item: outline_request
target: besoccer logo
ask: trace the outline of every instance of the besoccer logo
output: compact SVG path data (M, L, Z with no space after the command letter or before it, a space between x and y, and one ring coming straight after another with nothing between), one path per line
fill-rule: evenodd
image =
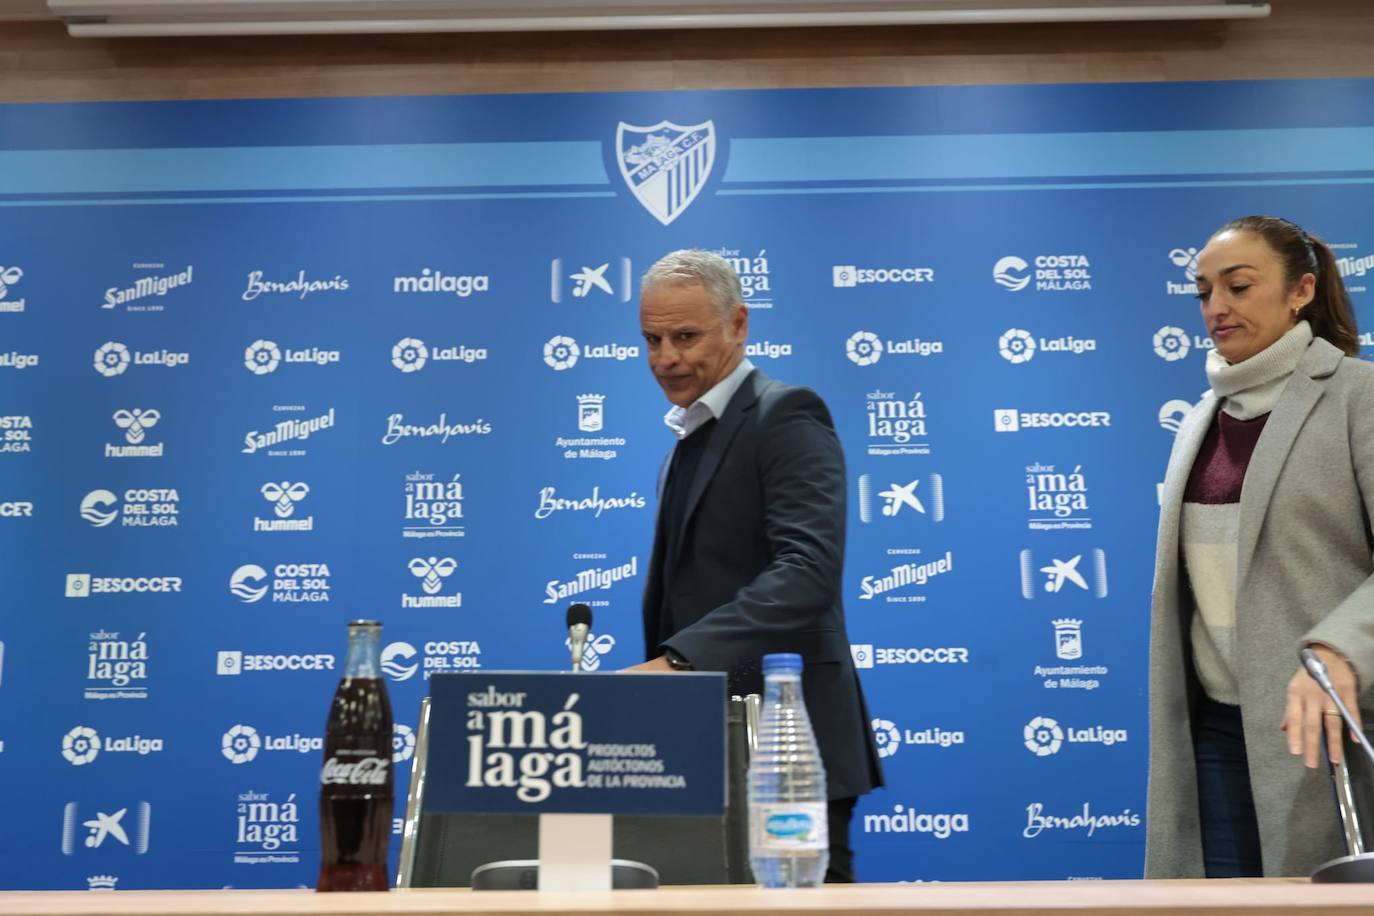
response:
M1053 719L1045 717L1036 717L1025 726L1023 734L1025 746L1034 754L1042 757L1052 755L1059 751L1063 742L1064 734L1058 723Z
M1005 256L996 262L993 269L994 282L1012 292L1024 290L1030 281L1029 265L1025 260L1017 256Z
M1183 329L1172 326L1163 326L1153 335L1153 345L1154 353L1159 357L1167 361L1176 361L1186 357L1190 349L1189 335Z
M230 583L231 593L245 603L254 603L262 599L266 594L268 587L266 583L267 571L256 564L246 564L235 570L231 576Z
M295 504L305 498L310 492L309 486L304 483L292 483L284 482L268 482L261 487L260 491L265 499L273 504L275 513L279 518L289 518L294 512Z
M261 740L254 728L246 725L236 724L223 735L222 742L222 753L231 763L238 765L252 761L257 755L261 747Z
M86 494L80 505L80 513L82 518L95 527L106 527L118 517L117 496L109 490L99 489Z
M398 682L410 679L416 672L418 668L418 663L410 661L416 657L417 652L414 646L408 643L398 641L387 645L380 654L380 667L387 676Z
M867 331L858 331L849 337L846 344L846 356L858 366L868 366L877 363L882 356L883 344L875 333Z
M279 366L281 359L281 353L276 343L270 340L258 339L245 349L245 367L255 374L262 375L274 372Z
M396 723L393 727L393 747L392 762L398 764L409 760L415 755L416 739L413 729L404 724Z
M129 366L131 359L127 346L118 342L110 341L101 345L95 352L93 362L94 367L97 372L106 377L113 377L123 374Z
M574 339L564 336L554 336L543 347L543 358L545 363L556 371L562 371L573 367L577 362L580 355L580 348Z
M1012 328L1002 334L998 342L999 353L1005 359L1013 364L1021 364L1030 361L1034 356L1036 349L1036 343L1034 338L1027 330Z
M69 731L63 738L62 747L62 754L65 759L74 766L80 766L93 762L98 755L100 746L100 739L98 733L93 729L83 726L77 726Z
M393 366L404 373L413 373L423 368L429 357L428 349L423 341L415 338L405 338L393 345L391 362Z
M896 753L901 744L901 733L894 723L887 720L873 719L871 725L873 729L875 742L880 757L890 757Z
M421 579L424 592L431 595L436 594L442 589L443 581L456 570L457 564L453 559L448 557L443 558L430 557L426 558L414 558L409 562L408 567L413 575Z
M160 412L155 409L146 410L136 408L129 410L117 410L113 415L113 420L119 428L125 430L125 436L128 443L135 445L142 443L146 430L156 425L161 419Z

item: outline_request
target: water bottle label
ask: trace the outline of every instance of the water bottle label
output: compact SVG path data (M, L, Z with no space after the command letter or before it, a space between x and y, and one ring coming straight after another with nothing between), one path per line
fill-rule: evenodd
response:
M771 804L755 804L753 814L754 850L790 851L828 849L827 805L823 802L790 802Z

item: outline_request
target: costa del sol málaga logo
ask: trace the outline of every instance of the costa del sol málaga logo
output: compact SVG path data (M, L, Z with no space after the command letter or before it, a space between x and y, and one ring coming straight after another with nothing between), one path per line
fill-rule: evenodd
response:
M257 755L261 747L261 738L253 727L237 723L222 736L222 753L231 763L238 765L252 761Z
M1156 355L1167 361L1177 361L1186 357L1190 349L1190 341L1188 333L1182 329L1174 326L1163 326L1153 336L1153 348Z
M100 346L94 353L93 363L95 370L105 377L112 377L120 375L126 371L131 361L131 357L128 348L123 343L108 341Z
M1023 259L1014 255L1001 258L993 267L994 280L998 284L1012 292L1021 291L1030 283L1029 264Z
M543 347L543 359L546 364L556 371L563 371L576 365L580 355L580 348L575 340L566 336L554 336Z
M1049 756L1058 752L1062 745L1064 737L1063 731L1055 719L1044 717L1035 717L1024 728L1024 741L1026 748L1037 756Z
M118 516L118 510L116 506L118 499L115 493L104 489L100 489L89 492L83 499L80 505L80 513L82 518L95 527L105 527L112 523Z
M245 365L253 374L262 375L274 372L279 366L281 359L281 353L277 344L271 340L260 339L255 341L245 349Z
M866 331L858 331L849 337L846 343L846 356L858 366L868 366L877 363L883 354L883 343L876 333Z
M380 654L380 665L384 673L396 681L404 681L412 677L418 669L418 662L413 661L417 653L414 646L406 642L393 642L385 647Z
M423 368L427 361L429 356L428 348L422 340L407 337L400 340L393 346L391 362L394 367L405 373L413 373Z
M230 590L233 595L245 603L255 603L263 598L269 589L266 583L268 574L266 570L255 564L245 564L234 571L230 580Z
M1037 346L1034 338L1027 330L1013 328L1008 330L1000 336L998 343L999 352L1002 357L1013 364L1020 364L1028 362L1033 358Z

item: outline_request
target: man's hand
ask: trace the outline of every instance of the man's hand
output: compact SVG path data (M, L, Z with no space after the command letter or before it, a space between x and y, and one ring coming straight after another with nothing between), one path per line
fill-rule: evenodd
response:
M634 673L672 673L675 669L670 665L665 656L661 655L649 661L622 669L623 672Z
M1290 754L1303 757L1307 768L1317 768L1323 733L1326 741L1328 757L1334 763L1341 763L1343 720L1327 695L1301 664L1287 687L1287 706L1281 729L1287 733ZM1327 668L1333 687L1356 721L1360 722L1357 700L1357 678L1349 662L1333 650L1321 645L1310 646Z

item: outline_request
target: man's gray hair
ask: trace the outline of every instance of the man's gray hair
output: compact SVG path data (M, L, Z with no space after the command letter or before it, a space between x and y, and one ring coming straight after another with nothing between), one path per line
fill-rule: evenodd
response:
M641 282L641 293L660 286L679 286L700 285L705 288L713 306L723 320L733 307L742 304L743 296L739 277L730 263L718 255L701 249L681 249L670 253L659 259L644 275Z

